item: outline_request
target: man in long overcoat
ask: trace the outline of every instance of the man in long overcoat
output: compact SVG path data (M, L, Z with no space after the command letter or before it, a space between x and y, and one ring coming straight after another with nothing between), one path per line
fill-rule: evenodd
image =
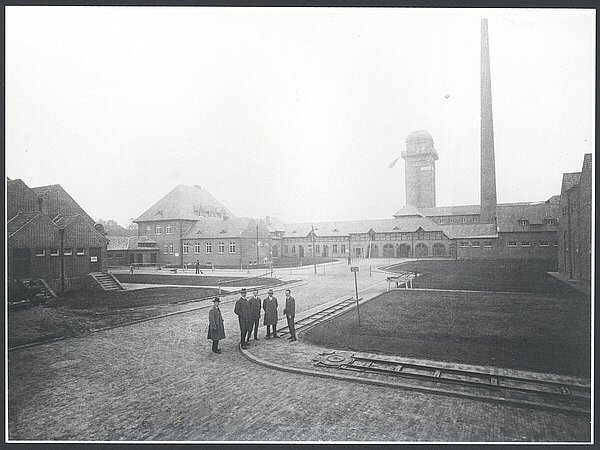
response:
M253 296L249 300L250 312L252 320L251 330L250 328L249 337L252 333L252 329L254 332L254 340L258 340L258 332L259 322L261 314L261 300L258 296L258 289L253 289Z
M288 327L290 332L290 336L288 339L291 341L296 341L295 326L294 322L295 316L295 299L291 296L291 292L289 289L285 291L286 299L286 305L283 312L287 319Z
M241 291L241 296L236 303L234 309L234 313L238 316L238 320L240 328L241 340L241 349L248 349L247 344L249 340L252 326L252 320L250 312L250 306L248 301L246 298L246 290L244 287Z
M264 317L264 324L267 328L267 333L266 337L268 340L271 336L270 327L273 326L273 337L279 338L276 328L278 320L278 310L277 312L278 305L277 298L273 296L273 290L269 288L268 292L268 296L263 300L263 308L265 312Z
M225 334L223 321L219 307L220 300L219 297L215 297L213 301L213 307L209 311L209 322L208 339L211 339L213 342L212 347L212 351L220 355L221 351L218 346L219 340L225 339Z

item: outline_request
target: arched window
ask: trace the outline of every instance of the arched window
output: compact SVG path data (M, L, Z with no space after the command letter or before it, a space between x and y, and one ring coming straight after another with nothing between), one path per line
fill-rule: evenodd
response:
M415 246L415 256L418 257L424 257L428 256L428 249L427 245L423 243L420 243Z

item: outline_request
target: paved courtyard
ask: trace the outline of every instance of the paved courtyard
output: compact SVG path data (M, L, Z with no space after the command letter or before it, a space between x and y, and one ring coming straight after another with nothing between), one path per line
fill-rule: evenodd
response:
M9 390L8 431L10 440L224 441L502 441L588 442L590 438L589 417L428 393L321 378L280 371L258 365L243 357L237 348L238 336L237 320L230 303L222 306L227 337L222 343L222 355L210 353L210 341L206 340L207 310L198 310L101 332L82 338L46 344L11 352L8 359ZM345 263L323 267L314 276L312 267L293 271L279 269L275 276L297 280L300 271L307 284L293 289L299 313L353 293L354 280ZM376 272L369 276L369 261L359 261L359 288L368 296L386 289L385 274ZM258 344L263 352L282 343L264 340L264 326ZM283 291L275 293L282 303Z

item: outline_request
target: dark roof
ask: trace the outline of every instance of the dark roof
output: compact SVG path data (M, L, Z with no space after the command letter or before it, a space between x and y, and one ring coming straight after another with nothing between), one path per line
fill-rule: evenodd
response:
M422 212L412 205L408 204L407 204L394 214L394 217L398 218L399 217L422 217L426 216Z
M560 202L560 195L555 195L551 197L545 202L551 204L557 204L557 206Z
M557 230L558 225L545 225L544 219L549 218L558 219L559 215L559 205L545 202L536 202L538 203L518 204L500 204L497 208L497 214L498 232L505 232L540 231L552 231ZM533 229L529 226L523 226L518 223L522 219L526 219L530 224L541 226Z
M314 225L314 231L316 236L348 236L351 234L366 233L372 230L378 233L385 232L412 232L421 228L425 231L441 231L440 227L431 220L425 217L399 217L401 218L374 220L351 221L329 222L297 223L285 224L285 237L304 237L308 236Z
M563 173L563 177L562 181L561 192L562 192L566 191L579 184L580 180L581 173L579 172L575 172L573 173Z
M110 240L106 249L110 251L143 250L155 250L158 246L156 241L152 239L147 236L133 236L129 237L119 236L106 236ZM154 246L139 246L139 243L154 244Z
M171 191L140 216L133 222L138 222L164 220L195 220L215 214L222 214L231 218L235 216L207 191L199 186L191 186L179 185Z
M495 224L453 224L449 225L439 225L448 238L452 239L471 238L497 238L498 236L497 230Z
M253 222L252 218L241 217L239 218L230 218L226 220L222 220L217 218L208 218L197 220L182 237L184 239L205 238L239 238L241 234L247 229L249 225Z
M20 212L7 222L7 236L9 237L13 236L39 215L43 213L38 212L34 212L28 213L24 212Z
M460 206L446 206L425 208L421 208L420 210L426 217L439 216L467 215L476 215L480 214L480 205L462 205Z
M268 229L273 232L278 231L284 231L284 223L280 218L271 216L266 216L265 218L265 222Z
M48 193L52 191L56 188L60 186L59 184L53 184L55 185L50 185L34 187L31 188L35 193L38 196L44 196Z
M76 220L81 216L77 214L66 215L60 214L56 215L52 220L59 228L65 228Z

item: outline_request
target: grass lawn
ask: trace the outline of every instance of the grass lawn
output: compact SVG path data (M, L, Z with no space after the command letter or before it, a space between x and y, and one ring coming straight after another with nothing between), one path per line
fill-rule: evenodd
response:
M85 335L91 330L151 317L174 310L176 306L169 304L180 301L189 301L205 297L211 297L218 293L218 289L210 288L166 287L158 287L149 289L100 293L96 296L92 293L83 292L59 300L59 306L53 307L38 306L21 309L9 309L8 314L8 331L9 347L61 337L71 337ZM142 306L150 308L130 309Z
M145 273L123 274L113 274L120 282L125 283L154 284L163 284L187 286L217 286L222 282L224 287L270 286L282 283L279 279L275 278L257 277L252 278L234 277L205 276L192 274L176 274L170 275L154 273Z
M326 347L430 359L590 377L590 302L580 297L561 297L536 294L464 293L393 290L360 306L361 325L359 329L355 309L309 330L305 336L307 340Z
M561 296L578 295L576 290L547 274L546 272L556 270L555 264L546 261L524 260L423 260L407 262L391 266L390 270L395 271L411 270L417 268L419 275L413 282L413 288L427 288L461 290L475 290L509 292L525 292L555 294Z

